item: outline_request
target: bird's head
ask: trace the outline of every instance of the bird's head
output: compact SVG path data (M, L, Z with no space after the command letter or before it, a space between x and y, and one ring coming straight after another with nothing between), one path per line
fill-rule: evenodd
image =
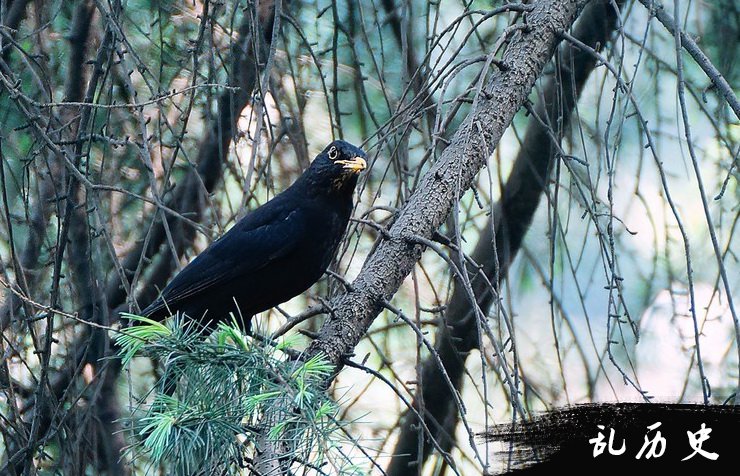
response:
M320 182L334 191L352 192L357 182L359 174L367 167L366 154L359 148L347 142L340 140L335 140L328 145L313 161L308 171L316 183Z

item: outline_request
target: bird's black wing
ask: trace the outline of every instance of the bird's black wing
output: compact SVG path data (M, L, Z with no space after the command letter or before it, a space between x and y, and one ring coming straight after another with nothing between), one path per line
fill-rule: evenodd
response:
M172 280L162 292L160 297L143 311L143 315L150 315L168 306L176 309L179 302L247 274L256 272L288 254L300 245L300 241L309 230L308 216L299 208L292 208L281 206L260 208L240 221L230 230L201 253Z

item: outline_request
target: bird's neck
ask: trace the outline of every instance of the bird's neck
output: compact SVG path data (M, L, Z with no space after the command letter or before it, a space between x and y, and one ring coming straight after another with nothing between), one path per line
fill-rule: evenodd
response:
M331 183L318 183L314 180L306 180L305 177L301 177L290 187L296 193L290 193L289 196L298 196L304 201L303 205L309 207L317 207L323 210L331 211L343 220L348 220L353 208L353 196L354 186L357 180L357 177L351 177L339 186L335 186Z
M354 190L359 178L355 175L348 177L322 177L318 180L314 177L308 177L304 174L290 187L300 191L302 195L310 197L326 197L335 200L343 200L351 202Z

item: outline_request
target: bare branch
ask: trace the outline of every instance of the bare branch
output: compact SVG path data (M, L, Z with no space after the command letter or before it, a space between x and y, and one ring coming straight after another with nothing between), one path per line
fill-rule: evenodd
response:
M435 421L437 425L434 434L426 435L419 432L414 414L407 412L388 470L390 476L406 475L410 466L421 466L430 454L430 440L437 440L447 452L454 442L454 432L459 416L457 409L449 397L441 396L460 389L467 355L480 344L478 313L486 314L496 299L498 289L519 249L543 194L556 152L549 128L556 124L566 128L576 102L589 75L596 65L596 59L565 45L561 50L558 68L545 86L536 108L537 114L530 121L520 149L509 177L493 210L493 215L484 226L470 259L482 265L471 277L468 291L465 283L458 279L446 313L446 325L439 326L435 346L446 371L453 383L453 389L444 383L438 364L432 358L423 362L421 384L412 407L424 415L428 427ZM605 0L591 3L580 16L574 34L593 47L603 46L613 31L618 14ZM542 123L535 117L545 118ZM471 303L471 291L474 299Z
M558 33L570 27L579 9L586 2L567 2L539 1L531 13L524 15L528 28L515 34L503 57L504 71L493 75L481 94L476 97L473 110L460 127L439 159L432 166L402 209L389 232L390 238L383 240L367 260L353 285L353 290L340 295L332 300L331 306L334 311L322 329L319 338L311 344L309 354L323 352L333 364L341 366L342 358L350 352L363 336L381 308L383 301L390 300L404 279L412 271L424 248L408 239L414 235L429 239L446 218L450 210L470 186L477 172L483 167L504 131L524 102L541 70L551 57L558 40Z
M740 103L732 88L723 76L706 55L699 47L692 37L688 35L685 31L676 28L676 24L669 14L666 13L662 5L654 0L639 0L660 22L674 37L678 31L681 46L690 54L700 68L705 72L719 92L725 99L734 112L736 117L740 120Z

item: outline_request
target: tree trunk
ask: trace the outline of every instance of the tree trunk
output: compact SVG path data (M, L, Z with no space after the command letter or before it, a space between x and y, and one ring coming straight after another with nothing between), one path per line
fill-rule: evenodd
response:
M490 283L498 287L505 276L520 246L546 188L548 174L556 155L557 145L553 143L553 133L557 137L560 129L566 127L577 100L589 75L596 65L592 56L569 45L564 45L561 49L556 71L547 82L535 110L536 117L531 118L520 149L509 177L502 190L502 195L495 207L493 216L483 228L471 258L483 267L469 280L476 298L472 303L464 284L456 279L455 288L447 308L445 325L439 326L435 346L439 358L429 358L423 363L419 390L423 398L415 398L412 405L419 414L423 414L425 426L431 429L433 435L425 435L414 412L407 411L403 418L402 428L387 471L389 476L408 475L411 466L419 468L426 461L432 448L430 438L434 438L444 451L450 450L454 444L454 430L460 417L452 392L460 392L462 385L466 359L471 350L478 348L479 338L476 308L485 316L496 298ZM594 48L602 47L608 40L617 23L618 13L608 0L592 2L582 13L573 34L586 44ZM444 367L444 374L439 368L439 361ZM454 388L450 388L448 378Z

